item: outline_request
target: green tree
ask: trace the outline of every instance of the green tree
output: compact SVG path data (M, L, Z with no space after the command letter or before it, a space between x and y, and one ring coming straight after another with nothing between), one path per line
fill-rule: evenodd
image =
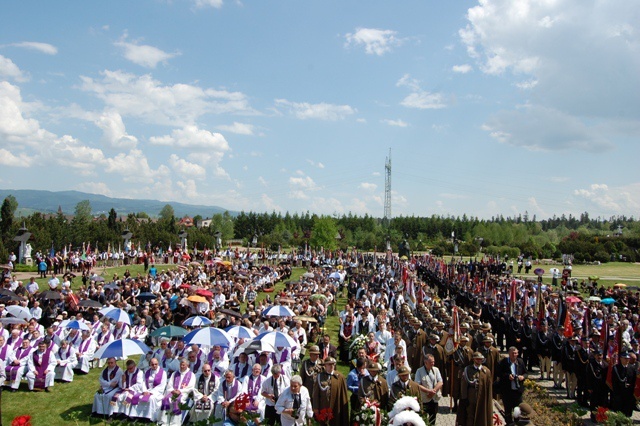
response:
M310 242L311 246L319 249L322 247L326 250L334 250L338 247L338 243L336 236L338 233L338 229L334 219L328 216L323 216L315 219L312 230Z
M79 222L86 223L90 221L92 216L92 208L89 200L84 200L76 204L75 210L75 219Z
M0 209L0 231L2 234L2 238L4 239L8 237L13 223L14 214L18 206L18 203L14 196L8 195L4 200Z

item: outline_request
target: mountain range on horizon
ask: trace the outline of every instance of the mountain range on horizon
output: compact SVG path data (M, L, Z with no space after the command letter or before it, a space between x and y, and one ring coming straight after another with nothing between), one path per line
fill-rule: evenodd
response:
M69 215L74 214L76 206L79 202L86 200L90 202L93 215L108 214L112 207L119 216L134 213L144 212L153 217L157 217L162 209L168 204L172 206L177 217L201 215L206 218L218 213L222 213L226 211L235 216L238 212L228 210L218 206L193 205L171 201L148 200L117 198L113 198L102 195L75 191L61 191L57 192L42 190L26 190L0 189L0 196L3 200L10 195L14 196L18 203L17 215L25 216L35 212L52 214L57 213L60 208L63 213Z

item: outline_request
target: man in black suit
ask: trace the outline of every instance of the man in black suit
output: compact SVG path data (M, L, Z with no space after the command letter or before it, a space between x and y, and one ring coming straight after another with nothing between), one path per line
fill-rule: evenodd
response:
M522 403L522 397L524 389L524 381L528 376L524 361L518 357L519 353L518 349L514 346L509 348L509 356L501 360L498 365L497 372L498 384L504 405L505 413L505 421L507 425L513 424L513 409Z
M324 361L327 357L331 357L336 358L337 356L337 347L329 342L331 338L329 334L325 334L323 337L321 342L319 342L318 347L320 351L320 359Z

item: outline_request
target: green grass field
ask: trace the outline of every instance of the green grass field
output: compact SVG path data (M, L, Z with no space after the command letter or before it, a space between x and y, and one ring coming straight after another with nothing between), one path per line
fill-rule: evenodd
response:
M22 384L20 390L16 393L2 392L2 421L8 425L15 416L27 414L32 416L32 425L37 426L44 425L48 426L81 425L105 423L103 420L89 418L94 393L98 388L99 369L94 369L87 375L76 375L72 384L61 384L57 383L51 393L28 393L26 383ZM576 265L573 270L573 276L579 278L597 275L601 277L600 281L606 285L611 285L618 282L624 282L630 285L640 285L640 264L612 263L598 266ZM340 324L336 315L328 317L325 326L327 331L332 337L332 341L337 343ZM107 269L102 276L110 277L115 273L122 275L127 267L120 267ZM135 276L137 272L142 272L142 265L129 265L129 271ZM346 303L346 298L339 298L337 302L336 311L341 311ZM349 371L349 366L338 363L338 370L346 376ZM292 280L297 280L304 271L301 267L294 270ZM46 286L46 280L38 279L42 289ZM281 283L276 286L276 292L283 288L285 284ZM81 281L77 277L74 285L77 289ZM265 297L267 293L259 293L259 300ZM543 266L547 271L551 266ZM160 265L159 270L164 269ZM550 282L550 278L544 280Z

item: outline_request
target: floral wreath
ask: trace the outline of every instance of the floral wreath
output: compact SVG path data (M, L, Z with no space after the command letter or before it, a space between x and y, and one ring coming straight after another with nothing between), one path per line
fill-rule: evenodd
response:
M393 408L388 414L391 424L398 425L406 423L410 423L419 426L424 426L425 424L420 417L419 413L421 407L419 403L416 398L409 396L403 396L394 403ZM418 418L420 418L421 422L416 423L409 421L396 422L396 419L399 415L402 419L404 413L412 413L416 414Z

